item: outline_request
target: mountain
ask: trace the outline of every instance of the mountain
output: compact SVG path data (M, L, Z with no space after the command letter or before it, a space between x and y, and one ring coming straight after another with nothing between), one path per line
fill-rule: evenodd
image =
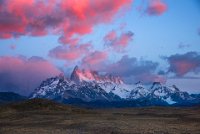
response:
M5 104L9 103L22 101L28 99L27 97L23 96L20 95L12 92L0 92L0 104Z
M73 71L71 75L70 79L66 78L62 75L56 77L50 78L42 82L40 86L30 95L30 98L44 98L53 100L64 103L75 104L98 106L102 105L103 106L116 106L114 105L121 106L140 106L163 105L192 105L200 103L199 95L190 95L189 93L180 91L175 85L171 86L162 85L162 84L158 82L154 82L150 88L144 85L140 82L133 84L125 84L121 78L119 77L108 75L102 75L95 71L85 70L79 69L77 65Z
M94 81L98 83L103 83L108 82L118 84L123 84L123 81L119 78L121 77L116 77L109 75L99 75L98 72L89 70L81 70L77 67L79 66L76 66L73 71L71 75L71 80L77 83L86 82L90 82Z
M31 98L45 98L50 99L57 100L62 102L62 100L73 99L73 98L80 99L86 101L104 100L108 100L108 101L112 100L112 101L120 99L121 98L117 96L112 93L108 93L100 87L97 83L93 82L86 82L84 81L80 83L76 83L67 79L57 76L59 77L50 78L43 82L42 83L35 91L31 96Z

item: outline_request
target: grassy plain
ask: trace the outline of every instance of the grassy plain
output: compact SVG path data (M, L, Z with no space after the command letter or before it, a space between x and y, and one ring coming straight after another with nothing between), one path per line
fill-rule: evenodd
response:
M200 134L200 107L178 108L180 107L154 107L136 108L102 109L89 109L79 108L67 105L64 105L45 100L39 99L29 100L21 103L11 104L4 106L0 106L0 134L69 134L135 134Z

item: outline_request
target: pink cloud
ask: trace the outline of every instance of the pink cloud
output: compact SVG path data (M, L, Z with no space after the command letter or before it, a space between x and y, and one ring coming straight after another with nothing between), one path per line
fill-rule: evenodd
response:
M69 44L70 46L74 46L78 44L79 42L79 38L73 38L69 39L71 38L66 38L65 36L61 36L59 39L59 42L62 44Z
M177 72L177 75L180 75L178 76L186 74L188 72L192 69L196 67L197 65L193 63L183 59L184 60L177 61L173 61L173 63L172 63Z
M67 44L74 43L73 38L74 35L84 35L92 32L94 26L101 23L109 23L114 17L122 8L131 4L132 0L98 0L92 1L94 0L52 0L48 1L42 0L2 0L0 7L0 38L9 38L16 37L24 35L39 36L43 36L49 34L57 34L61 35L60 43Z
M168 63L169 61L170 66L168 71L171 72L175 73L178 76L182 76L188 73L189 72L196 72L196 69L197 71L199 67L200 69L200 54L196 52L187 52L189 53L181 54L172 55L169 57L167 57Z
M114 45L122 47L126 47L130 41L131 41L134 34L132 32L128 32L126 33L121 35L117 41L115 45L114 43Z
M104 37L105 45L110 47L114 49L115 51L119 52L123 52L123 51L133 39L134 33L130 31L125 33L123 33L119 36L118 37L116 31L112 31L110 32Z
M108 53L105 51L95 51L91 53L90 54L83 58L82 63L83 61L83 64L91 65L95 65L100 63L106 60L108 56Z
M110 31L104 38L105 41L113 41L117 38L117 34L116 31L112 30L114 31Z
M167 5L161 0L151 0L149 4L147 9L147 13L150 15L160 15L164 13L167 9Z
M33 57L28 59L24 57L0 57L0 87L2 87L1 90L5 90L6 91L10 90L13 91L17 91L21 93L22 94L26 95L33 91L33 89L37 87L44 79L54 76L58 75L60 72L56 67L49 62L39 57Z
M10 49L13 50L17 49L16 48L16 45L10 45Z
M84 45L68 46L59 46L53 49L49 52L49 56L57 59L63 60L67 60L71 61L76 60L82 57L88 53L89 53L90 50L92 46L89 44L82 44Z

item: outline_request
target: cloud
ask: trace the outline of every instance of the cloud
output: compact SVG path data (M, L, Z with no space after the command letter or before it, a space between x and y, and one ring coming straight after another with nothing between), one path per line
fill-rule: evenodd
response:
M124 78L127 82L131 83L135 82L140 81L146 84L147 84L151 83L155 81L165 83L166 79L161 75L158 75L156 72L156 70L159 64L158 63L146 60L138 60L135 58L130 58L129 56L125 55L120 60L115 63L109 65L105 67L105 71L114 75L116 75Z
M186 92L199 94L200 81L199 77L198 79L186 78L168 78L167 83L167 85L175 85L180 89L183 91L187 91Z
M151 73L145 73L147 74L143 73L145 74L137 75L135 78L135 80L138 80L144 83L148 84L152 84L152 82L155 82L166 83L167 80L166 77L165 77L162 75L155 74Z
M66 38L65 36L61 36L59 39L59 42L62 44L69 44L70 46L74 46L78 44L79 42L79 38Z
M190 46L190 44L186 44L182 42L180 42L178 46L179 49L189 48Z
M111 31L104 37L104 41L109 41L107 42L112 41L113 41L117 38L117 34L116 31L113 30Z
M140 81L145 84L152 84L152 82L158 82L165 83L166 81L165 73L163 74L157 71L159 64L156 62L151 61L147 60L137 60L139 59L132 57L127 56L129 55L124 55L121 59L113 63L110 62L106 55L107 55L107 52L101 51L100 52L96 51L86 56L82 61L81 68L83 68L89 70L94 70L99 72L99 73L111 75L120 77L121 78L126 82L124 83L135 83L139 81Z
M82 59L82 63L83 65L87 65L91 66L96 65L104 61L108 58L108 53L105 51L95 51L86 56Z
M168 72L172 72L176 74L176 76L183 76L189 72L197 72L200 67L200 54L196 52L190 52L183 54L179 54L171 55L170 57L166 57L167 60L170 65L168 71Z
M59 42L63 44L74 43L73 37L76 35L84 35L92 32L94 26L98 24L111 22L117 13L124 7L131 5L132 0L98 0L53 0L45 1L47 0L1 0L0 7L0 38L10 38L22 36L26 35L33 36L44 36L48 34L56 34L60 35Z
M200 35L200 29L199 27L198 32L197 30L199 37Z
M157 68L158 64L151 61L139 61L135 58L130 58L130 57L126 55L124 56L120 59L120 60L115 63L111 64L109 68L108 69L109 72L114 73L115 73L116 71L117 75L124 76L128 76L140 74L150 72L152 72Z
M83 45L69 46L59 46L51 50L50 49L49 56L56 59L65 60L71 61L79 59L88 53L89 53L91 48L92 48L91 44L81 44Z
M35 88L39 86L41 82L47 78L58 75L60 72L56 67L49 62L39 57L32 57L28 59L24 57L13 57L7 56L9 57L4 56L6 57L0 57L0 91L12 91L17 92L24 95L29 95L33 90Z
M16 45L10 45L10 49L13 50L17 49L16 48Z
M104 38L105 45L112 48L116 51L119 52L123 52L124 50L133 39L134 33L130 31L123 33L119 36L118 37L116 31L112 31L108 33Z
M150 2L148 6L146 12L148 13L146 14L153 15L162 15L167 9L167 5L161 0L150 0Z

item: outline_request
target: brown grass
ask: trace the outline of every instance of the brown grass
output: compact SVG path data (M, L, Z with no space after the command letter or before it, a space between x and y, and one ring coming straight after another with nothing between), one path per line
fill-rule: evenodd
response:
M0 134L69 134L124 134L200 134L200 107L186 108L159 107L139 108L110 109L93 110L89 110L77 108L74 107L51 103L47 105L43 102L45 104L40 104L40 107L31 105L38 105L38 103L26 103L21 104L21 103L16 106L8 106L0 108ZM26 108L29 104L31 108Z

